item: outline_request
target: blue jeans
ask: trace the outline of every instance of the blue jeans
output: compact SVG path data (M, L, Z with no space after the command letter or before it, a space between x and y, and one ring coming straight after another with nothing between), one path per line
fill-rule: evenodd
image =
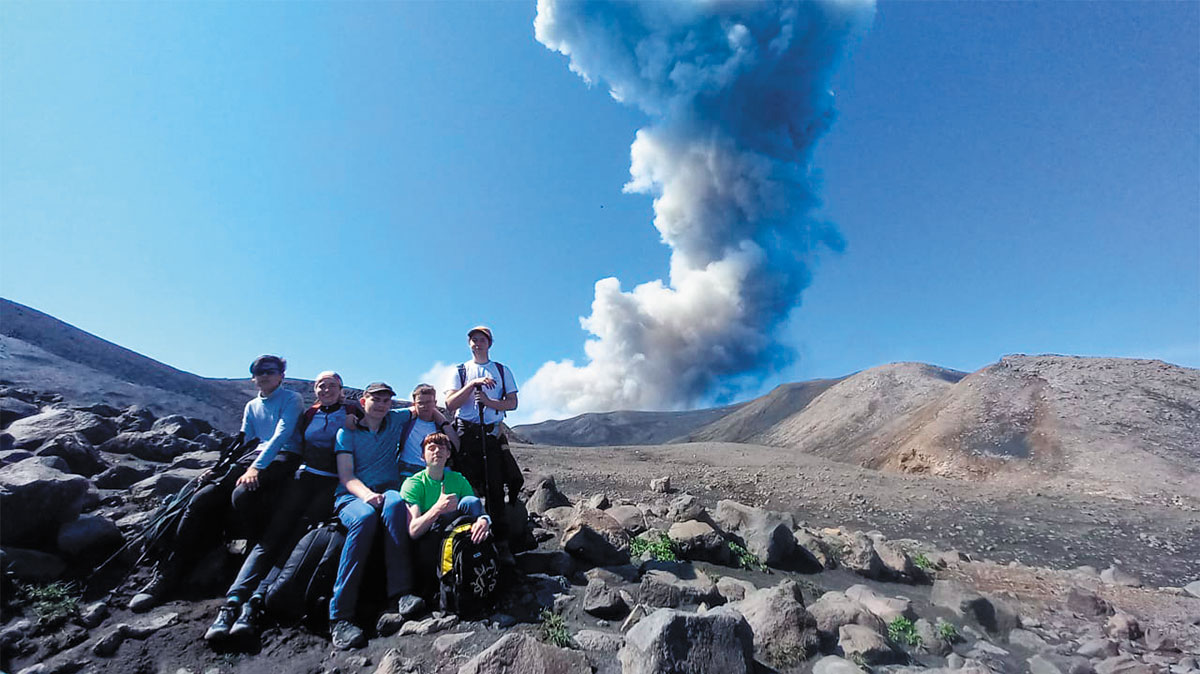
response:
M330 604L330 620L352 619L357 605L357 597L373 541L381 522L384 530L384 549L387 591L389 598L411 593L412 581L408 509L398 490L383 491L384 505L378 510L352 494L344 494L338 498L335 507L347 531Z
M378 511L351 494L345 494L338 498L336 506L339 517L347 529L346 537L330 604L330 620L353 619L359 590L376 529L381 521L385 532L385 562L388 598L392 598L412 593L413 577L413 563L408 526L409 521L407 505L396 490L384 491L384 506ZM483 503L477 497L467 496L459 499L458 512L477 517L484 513Z

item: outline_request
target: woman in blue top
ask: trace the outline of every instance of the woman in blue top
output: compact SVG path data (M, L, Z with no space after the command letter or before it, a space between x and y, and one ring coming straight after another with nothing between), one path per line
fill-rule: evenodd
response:
M334 442L339 429L351 427L362 415L362 409L355 403L343 401L342 379L336 372L326 371L317 376L313 387L318 401L301 415L295 440L302 465L283 492L262 539L251 551L243 564L237 578L227 592L227 599L204 638L210 641L256 633L261 620L265 594L289 552L308 525L328 517L332 510L334 493L339 483L334 455Z

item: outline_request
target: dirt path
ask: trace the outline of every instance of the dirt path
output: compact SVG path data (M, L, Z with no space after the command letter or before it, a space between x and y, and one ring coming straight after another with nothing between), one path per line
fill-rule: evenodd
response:
M675 488L714 500L728 498L773 509L791 511L812 525L878 529L890 538L913 538L1003 563L1018 561L1024 564L1066 569L1088 564L1101 570L1114 563L1142 578L1147 584L1180 586L1200 577L1200 502L1178 500L1173 503L1132 502L1074 493L1061 487L1045 486L1038 489L881 472L771 447L722 443L587 448L519 445L512 448L524 469L555 475L560 489L569 494L605 491L611 496L644 497L651 478L669 475Z

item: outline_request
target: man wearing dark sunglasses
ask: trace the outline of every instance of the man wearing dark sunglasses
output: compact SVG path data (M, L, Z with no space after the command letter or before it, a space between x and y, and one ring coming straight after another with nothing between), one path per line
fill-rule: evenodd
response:
M226 475L208 475L209 481L192 495L175 529L171 550L157 562L150 582L130 600L129 608L137 613L155 606L193 564L219 542L225 513L231 502L240 515L237 519L248 529L240 534L257 539L271 511L269 502L275 487L285 483L297 467L298 457L292 450L293 436L304 407L302 395L282 387L286 361L275 355L263 355L253 361L249 369L259 394L245 405L242 428L246 441L259 440L257 449L240 458Z

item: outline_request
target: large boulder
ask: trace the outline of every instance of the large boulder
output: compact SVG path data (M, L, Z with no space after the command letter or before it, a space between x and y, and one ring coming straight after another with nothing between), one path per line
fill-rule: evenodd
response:
M892 648L886 639L872 629L859 625L849 624L842 626L839 630L838 645L845 657L855 662L860 662L870 666L898 663L904 662L906 658L902 652Z
M553 476L544 476L538 480L534 487L532 494L525 504L530 513L543 514L551 508L571 506L569 499L558 490Z
M50 440L61 435L72 433L79 433L94 445L98 445L114 437L117 433L117 427L111 420L89 412L63 409L51 409L41 413L14 421L6 430L14 439L14 448L33 450Z
M74 557L91 558L98 558L111 552L123 544L124 538L117 526L111 519L98 515L86 514L60 527L57 537L58 549Z
M6 545L34 544L53 539L61 524L77 519L88 493L89 482L86 478L53 469L33 460L0 467L0 512L4 513L0 521L0 539Z
M15 421L38 414L40 407L15 397L0 397L0 428L3 428Z
M151 426L151 431L173 436L187 440L194 440L201 432L192 421L181 415L176 414L163 417L155 421Z
M129 488L131 495L137 498L146 498L151 497L160 498L176 493L192 480L204 473L204 469L175 469L155 474L136 483Z
M842 566L866 578L873 579L884 579L887 575L886 567L875 548L874 542L862 532L855 532L851 535L842 537L843 544L839 560Z
M883 620L860 602L847 596L846 593L833 591L825 594L806 608L815 620L817 628L823 639L830 643L836 640L841 626L849 624L857 624L871 629L881 634L886 633L886 625Z
M1002 602L984 596L973 590L952 581L936 580L933 585L930 600L932 604L950 609L958 615L972 618L990 633L1001 635L1006 634L1014 628L1019 626L1019 618L1014 611Z
M629 602L624 597L628 594L622 592L619 583L615 583L612 578L601 576L595 576L589 579L585 592L583 602L583 610L596 617L604 619L614 619L619 618L627 614L630 608Z
M798 570L805 572L818 572L824 569L833 569L836 565L836 560L825 541L811 532L803 528L799 528L792 533L797 543L796 552Z
M753 633L745 618L737 612L722 608L701 615L668 609L661 609L641 620L627 633L625 643L618 654L623 674L659 674L667 672L683 674L700 674L719 671L723 674L748 674L754 670L753 653Z
M90 477L106 469L109 465L92 443L80 433L68 433L47 441L34 452L39 456L55 456L63 458L69 467L69 472L87 477Z
M640 602L651 607L668 608L705 603L711 606L722 603L724 599L711 578L688 564L661 564L647 570L643 573L638 595Z
M622 526L628 534L635 536L647 530L648 528L645 515L640 508L635 505L622 504L611 507L605 512Z
M697 520L689 520L672 524L667 534L675 545L680 556L685 559L706 561L723 565L730 565L731 551L725 538L708 523Z
M907 553L893 542L884 540L875 540L874 548L884 567L884 575L891 579L914 581L921 577L921 573Z
M818 652L819 640L816 620L806 611L799 586L794 581L786 580L776 586L759 590L749 594L742 600L728 606L744 616L753 630L755 650L760 659L778 668L789 667L798 663Z
M59 579L66 569L66 563L58 556L40 551L10 547L5 547L3 551L7 570L19 580L29 583L46 583Z
M779 568L791 568L795 563L796 540L792 532L796 525L794 518L789 514L770 511L745 505L731 500L720 500L717 505L714 521L725 531L736 535L741 538L747 550L768 566Z
M158 462L170 462L178 456L185 453L205 449L202 445L170 435L152 432L123 432L99 446L101 451L119 454L129 454L146 460Z
M914 621L917 617L911 606L911 601L903 597L890 597L881 595L864 585L853 585L845 591L846 596L860 603L886 623L890 623L900 616Z
M577 509L562 535L562 548L576 557L597 566L618 565L629 562L629 536L617 521L603 511L586 508Z
M114 465L94 477L94 484L101 489L125 489L136 483L149 477L154 474L154 470L151 466L139 464L129 464L124 463Z
M511 633L501 638L489 647L472 658L459 668L459 674L589 674L592 670L584 653L555 647L541 642L527 635Z
M683 522L691 520L703 520L708 517L707 512L696 496L685 493L674 498L668 506L665 517L669 522Z
M149 410L143 407L136 405L132 405L120 414L115 420L118 426L119 432L142 432L149 431L152 427L155 420L155 415Z

